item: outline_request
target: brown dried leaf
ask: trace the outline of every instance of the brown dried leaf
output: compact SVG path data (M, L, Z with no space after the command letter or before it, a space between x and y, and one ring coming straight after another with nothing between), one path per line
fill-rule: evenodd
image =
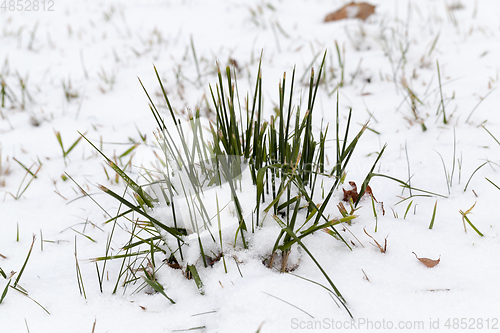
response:
M325 18L324 22L335 21L348 18L358 18L364 20L374 13L375 9L375 6L369 4L364 2L360 3L351 2L338 10L332 13L328 14Z
M170 267L174 269L181 269L181 267L180 265L174 256L172 256L169 258L164 260L163 262L164 262Z
M373 194L371 187L368 184L363 195L368 194L372 197L375 202L380 204L382 211L383 215L385 215L385 210L382 202L377 201Z
M351 198L353 202L356 202L358 198L358 195L356 183L352 181L350 181L349 184L350 184L352 188L351 190L347 190L343 189L344 194L343 201L346 201L349 202Z
M440 257L436 260L431 259L427 258L419 258L416 254L415 252L412 252L418 260L422 262L425 265L430 268L431 268L437 265L440 261Z
M349 183L352 188L351 190L347 190L343 189L344 194L343 199L343 201L346 201L349 202L351 198L353 202L357 201L359 195L357 191L357 187L355 182L351 181ZM385 211L383 206L383 202L381 202L377 201L373 194L371 187L368 184L363 194L363 196L368 193L374 200L374 201L380 204L383 214L384 215L385 215ZM341 207L339 207L339 209L342 213Z

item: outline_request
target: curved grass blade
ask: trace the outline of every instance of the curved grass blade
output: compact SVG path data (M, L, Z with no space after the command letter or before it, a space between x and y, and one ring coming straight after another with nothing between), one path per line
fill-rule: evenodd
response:
M185 230L183 232L179 231L184 229L175 229L167 226L148 214L144 211L140 207L133 204L124 198L120 196L111 190L105 187L106 186L99 185L99 188L107 194L111 196L123 204L139 214L147 218L154 224L158 226L179 240L183 242L181 237L185 234Z
M325 271L309 250L307 248L301 241L297 235L278 218L280 217L274 216L273 216L276 221L284 231L292 237L304 250L318 267L333 289L342 302L342 304L346 302L344 298L333 282Z

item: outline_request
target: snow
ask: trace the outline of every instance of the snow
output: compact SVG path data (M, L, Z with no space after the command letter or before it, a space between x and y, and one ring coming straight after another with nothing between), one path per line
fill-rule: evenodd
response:
M0 306L1 332L133 332L146 329L157 333L196 328L200 332L258 332L346 331L375 332L402 329L420 332L500 329L499 192L487 179L500 186L498 167L500 146L481 125L500 140L499 90L500 60L500 4L495 0L459 1L427 0L416 2L383 0L371 1L377 9L366 21L351 19L323 24L323 17L346 3L342 1L200 1L101 1L97 3L79 0L53 3L53 10L23 11L9 10L9 0L0 10L0 78L17 98L0 107L0 268L15 282L36 234L35 244L19 283L39 305L11 287ZM138 142L129 173L141 183L141 169L153 166L156 123L149 109L147 96L137 80L138 76L156 103L162 100L152 63L156 66L174 108L186 115L199 107L203 116L207 111L205 99L211 104L209 84L216 85L216 62L223 68L233 59L238 63L238 86L242 102L247 91L252 94L261 50L265 119L269 119L278 100L278 83L286 71L288 81L296 65L296 90L294 102L306 105L308 69L316 54L315 71L327 49L326 76L337 75L320 87L313 116L316 128L330 124L327 156L331 162L335 159L334 122L340 73L335 41L345 61L345 84L338 91L343 132L349 108L354 109L350 139L372 115L369 127L381 134L366 130L351 160L346 180L361 184L384 144L388 145L375 172L407 181L411 173L411 186L446 196L416 197L397 204L410 193L388 178L376 177L369 182L376 199L384 203L385 216L379 206L375 222L370 199L363 199L351 226L337 227L345 239L356 244L351 252L343 243L320 231L303 240L343 295L355 320L320 286L296 276L327 285L327 281L303 249L295 246L289 261L297 266L291 275L269 269L262 263L270 254L280 228L268 213L261 228L248 234L249 250L234 246L234 232L223 232L227 274L221 260L208 269L196 263L204 286L204 295L179 271L165 265L157 272L158 281L176 304L149 289L135 291L139 284L113 293L122 261L107 261L101 292L93 258L104 256L113 223L104 224L110 217L69 179L64 181L61 176L67 173L113 217L120 204L96 188L99 183L121 194L125 188L97 152L82 139L64 159L55 132L60 132L66 151L82 133L108 156L118 156ZM130 222L121 219L112 238L111 251L115 255L130 239ZM243 179L245 214L250 214L254 201L250 180ZM422 102L415 102L426 132L415 119L403 80ZM466 233L460 212L475 205L468 217L485 236L481 238L468 224ZM228 209L221 214L223 225L234 229L236 217ZM341 216L335 206L343 197L340 189L327 211L333 217ZM75 249L86 293L86 299L79 293ZM433 269L421 264L412 252L420 257L441 260ZM387 253L381 253L363 229L382 244L387 236ZM437 113L443 91L447 122ZM31 178L15 159L38 175L19 196ZM0 276L0 293L10 281ZM222 189L220 205L228 199L227 189ZM193 44L198 58L200 77L192 53ZM434 228L428 228L437 201ZM197 248L193 246L188 257L196 261ZM29 93L23 99L20 77ZM157 209L154 216L166 216L170 213ZM213 212L213 195L207 194ZM453 173L451 187L445 179ZM414 201L404 219L409 201ZM65 98L65 88L73 97ZM438 63L442 84L439 88ZM332 185L325 181L325 192Z

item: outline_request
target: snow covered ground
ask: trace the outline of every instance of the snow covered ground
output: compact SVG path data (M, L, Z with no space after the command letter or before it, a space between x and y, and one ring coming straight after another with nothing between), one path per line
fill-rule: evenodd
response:
M500 331L500 3L495 0L374 0L376 12L365 21L351 19L324 23L324 16L346 4L345 1L0 1L0 332L152 332ZM321 83L314 111L314 127L330 125L326 156L331 163L335 158L334 125L338 85L342 77L336 45L344 64L344 85L338 88L341 127L344 128L350 107L353 109L350 139L370 118L369 129L364 133L349 165L346 181L355 181L359 187L385 143L388 144L375 172L407 181L410 175L411 186L441 195L420 196L423 192L403 190L397 182L377 176L369 183L378 201L384 202L385 216L379 206L376 219L369 199L363 199L352 225L336 228L353 246L352 250L322 231L303 240L343 295L354 318L322 286L328 283L315 264L301 248L294 248L290 257L298 264L292 275L269 269L261 262L269 256L280 229L269 215L263 228L249 234L249 250L226 244L227 274L221 260L206 269L198 262L197 268L204 285L204 296L181 272L165 265L156 273L167 294L176 304L147 288L134 292L141 282L124 289L119 286L113 295L122 260L108 261L104 267L90 259L103 256L114 223L103 224L118 208L118 202L96 188L98 183L123 193L125 187L100 155L83 139L66 155L58 142L60 136L66 153L82 132L108 156L123 156L123 165L133 158L127 170L140 183L141 167L150 168L157 127L138 76L155 101L162 99L153 66L156 66L179 118L187 118L188 110L199 110L209 118L208 107L212 107L209 87L216 85L216 63L223 67L235 62L242 105L248 91L252 95L261 50L265 117L268 121L279 103L278 85L285 71L289 79L296 65L295 102L306 107L310 64L317 70L326 49L325 80ZM114 255L129 241L130 223L120 219L110 243ZM328 212L341 217L335 205L342 200L342 191L336 193ZM382 245L387 236L387 250L385 254L372 244L364 229ZM414 257L441 259L437 266L429 268ZM481 237L462 217L460 209L483 236ZM35 234L34 248L22 270ZM100 205L83 195L80 186ZM101 292L98 274L104 274ZM137 143L132 154L124 154ZM435 208L434 226L429 228Z

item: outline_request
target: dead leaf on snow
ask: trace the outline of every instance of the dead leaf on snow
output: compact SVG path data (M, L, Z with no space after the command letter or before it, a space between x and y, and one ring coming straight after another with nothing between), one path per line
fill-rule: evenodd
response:
M375 6L369 4L364 2L360 3L351 2L338 10L332 13L328 14L325 18L324 22L336 21L348 18L358 18L364 20L374 13L375 9Z
M440 261L440 257L436 260L431 259L427 258L419 258L416 254L415 252L412 252L418 260L422 262L425 265L430 268L431 268L437 265Z
M356 183L352 181L350 181L349 184L352 188L351 190L347 190L343 189L344 194L343 201L346 201L349 202L351 198L353 202L356 202L358 198L358 195Z
M351 190L345 190L343 187L343 191L344 195L342 200L345 201L350 202L350 198L355 203L358 199L359 195L357 190L357 186L355 182L351 181L349 181L349 185L351 186ZM383 206L383 202L380 202L375 198L371 188L368 184L363 194L363 195L368 194L373 198L376 203L380 204L382 211L383 215L385 215L385 211ZM340 209L342 214L342 211L340 207L339 206L339 211Z

